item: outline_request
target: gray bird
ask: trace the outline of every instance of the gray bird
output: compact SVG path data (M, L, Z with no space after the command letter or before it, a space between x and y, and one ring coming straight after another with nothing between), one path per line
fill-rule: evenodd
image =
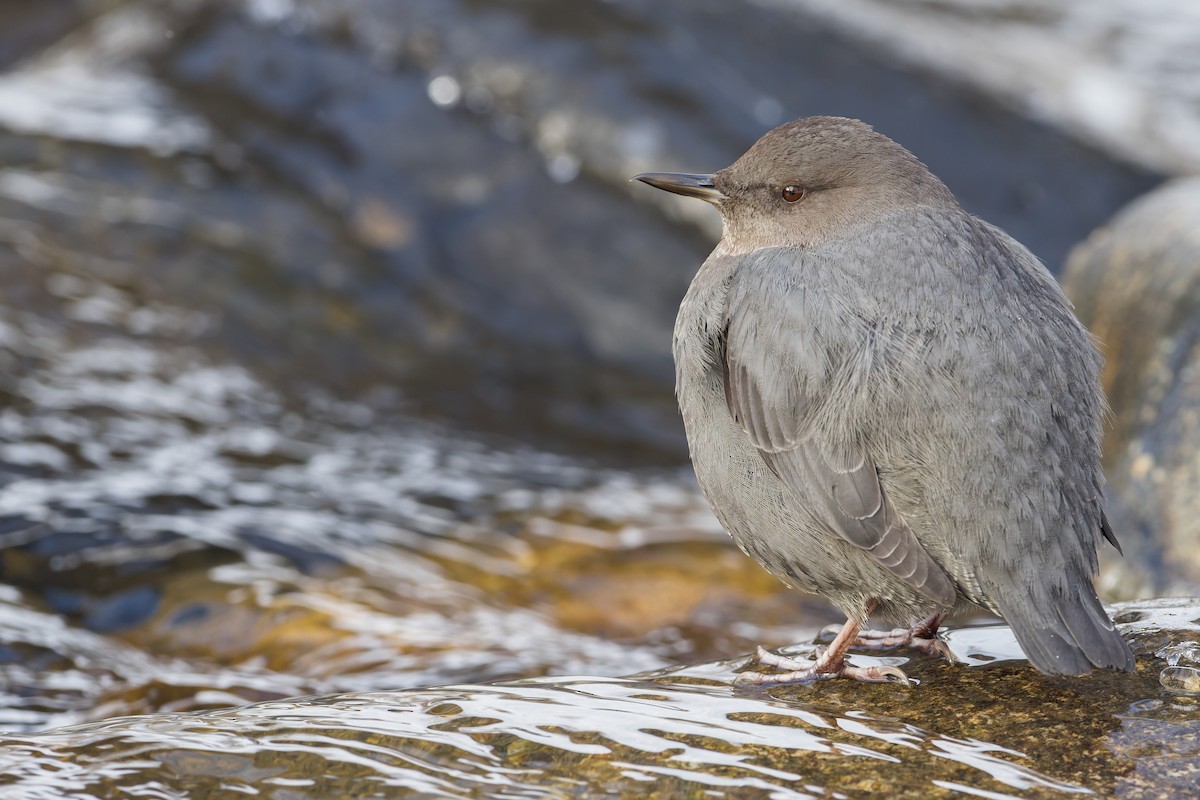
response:
M895 667L854 668L843 661L849 646L917 645L949 654L935 633L945 617L980 606L1005 618L1034 667L1048 674L1081 675L1096 667L1132 671L1134 658L1092 588L1101 536L1120 549L1102 509L1101 426L1105 403L1098 379L1103 360L1053 277L1028 250L1001 230L965 212L942 182L907 150L858 120L811 116L768 132L734 164L714 174L647 173L636 178L660 189L711 202L721 213L725 233L690 285L677 316L673 342L678 400L698 481L715 514L740 548L788 585L827 598L849 617L835 640L814 662L797 662L759 650L760 661L793 671L780 675L742 673L743 682L792 682L832 676L907 681ZM871 616L902 628L884 633L864 630Z

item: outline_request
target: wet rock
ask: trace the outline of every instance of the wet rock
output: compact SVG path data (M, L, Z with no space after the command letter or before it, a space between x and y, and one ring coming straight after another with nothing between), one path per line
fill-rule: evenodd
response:
M60 0L51 4L38 0L7 0L0 9L0 70L7 69L23 58L31 55L52 44L85 20L89 13L94 13L100 4L94 0Z
M86 792L103 797L153 786L158 791L231 791L276 796L282 787L319 796L355 796L386 791L460 797L531 796L675 797L717 792L723 796L789 798L880 795L903 798L964 796L1049 797L1085 793L1108 797L1178 796L1190 792L1200 757L1200 724L1195 699L1172 694L1158 683L1164 661L1151 654L1166 642L1195 638L1200 600L1124 604L1114 609L1139 656L1136 674L1100 673L1077 679L1049 678L1010 658L1013 636L1003 625L951 630L950 647L971 666L901 653L888 657L922 682L912 689L838 681L757 691L731 687L737 662L717 662L621 678L563 677L278 701L201 714L155 714L0 739L0 786L19 794L25 790Z
M890 0L813 0L803 5L854 37L876 42L906 63L921 66L982 89L1059 126L1130 161L1174 174L1194 174L1200 167L1200 111L1195 103L1194 86L1200 71L1200 56L1193 45L1198 19L1193 8L1169 1L1150 8L1136 0L1120 0L1099 4L1086 0L1061 0L1052 4L1031 4L1024 0L989 0L986 5L962 0L898 5Z
M1063 281L1081 319L1102 342L1107 358L1104 381L1115 421L1104 442L1114 525L1125 547L1127 562L1123 572L1113 572L1112 587L1125 596L1191 590L1200 585L1200 441L1200 231L1200 178L1176 180L1134 202L1072 252Z

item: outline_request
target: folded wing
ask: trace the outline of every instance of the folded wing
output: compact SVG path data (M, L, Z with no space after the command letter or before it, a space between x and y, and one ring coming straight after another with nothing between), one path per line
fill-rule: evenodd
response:
M934 603L947 607L955 605L956 591L953 581L925 549L895 509L880 479L868 442L856 441L848 431L838 438L817 424L826 412L825 404L837 401L830 390L836 383L845 391L854 391L842 381L855 355L854 331L817 331L812 324L812 301L803 286L789 278L797 272L768 263L771 258L800 258L796 250L780 249L762 252L733 277L727 297L723 368L727 407L772 470L812 514L834 534L860 548L893 574Z

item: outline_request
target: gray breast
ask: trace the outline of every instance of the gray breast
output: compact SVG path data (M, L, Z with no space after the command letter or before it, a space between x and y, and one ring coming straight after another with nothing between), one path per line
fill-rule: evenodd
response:
M729 259L712 258L698 274L681 305L675 331L676 390L698 483L719 521L741 549L790 586L829 597L858 572L844 566L853 553L841 560L843 565L818 569L812 564L811 553L830 550L827 533L819 530L800 505L787 496L786 487L771 471L727 408L722 375L722 357L725 298L732 266Z

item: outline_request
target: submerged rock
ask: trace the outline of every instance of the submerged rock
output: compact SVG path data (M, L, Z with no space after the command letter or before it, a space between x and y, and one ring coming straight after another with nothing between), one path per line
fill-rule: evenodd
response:
M147 715L0 739L0 787L15 794L58 792L65 796L112 796L146 791L195 794L238 791L265 797L416 796L463 797L689 797L711 792L749 798L989 796L993 797L1055 797L1074 794L1126 797L1180 796L1191 791L1200 761L1200 717L1195 699L1174 694L1159 683L1165 661L1153 654L1200 633L1200 599L1124 603L1113 610L1139 656L1136 674L1098 673L1079 679L1046 678L1014 658L1014 638L1005 626L953 628L946 638L962 665L898 652L888 658L921 682L914 688L835 681L758 691L731 687L738 662L718 662L618 678L562 677L284 700L201 714Z

